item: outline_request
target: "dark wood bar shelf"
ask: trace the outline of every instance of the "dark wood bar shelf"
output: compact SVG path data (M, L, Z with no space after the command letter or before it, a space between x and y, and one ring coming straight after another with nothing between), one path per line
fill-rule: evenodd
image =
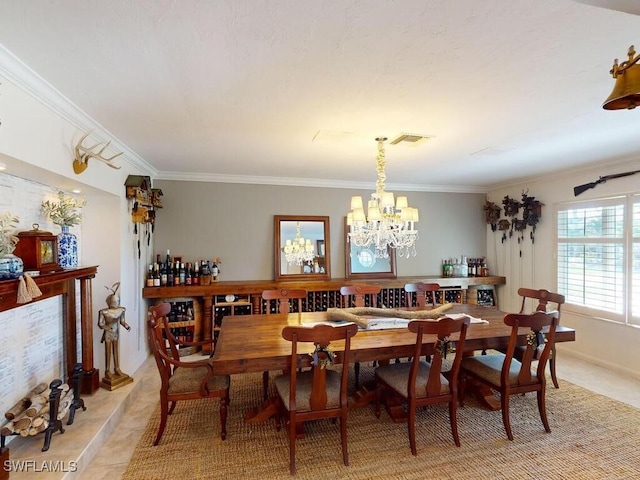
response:
M265 313L265 305L260 295L263 290L287 288L292 289L303 288L310 294L302 306L304 311L323 311L330 307L340 306L340 287L345 285L364 284L373 284L382 286L381 297L385 306L390 307L406 306L403 288L405 284L418 282L437 283L441 286L439 301L485 304L488 297L491 306L498 307L494 286L507 283L505 277L496 276L480 277L454 277L420 276L418 277L400 277L393 279L378 279L354 280L342 278L335 278L328 280L275 281L271 280L229 281L216 282L209 285L186 285L166 287L143 287L143 298L162 300L177 298L194 298L202 304L202 330L203 340L212 340L217 323L222 319L214 318L214 308L219 309L221 315L232 315L233 309L228 314L225 309L234 303L225 301L226 295L234 295L251 304L251 313L257 314ZM206 349L202 353L212 353Z
M64 347L67 377L68 382L73 376L74 367L78 361L77 356L77 330L76 280L79 280L80 292L80 320L81 332L83 377L81 391L85 394L92 394L98 389L99 381L99 371L94 367L93 359L92 289L91 280L97 274L97 266L90 266L67 269L56 272L48 273L32 277L42 292L42 295L25 304L17 304L17 297L19 279L0 281L0 312L12 309L59 295L64 297L63 303Z

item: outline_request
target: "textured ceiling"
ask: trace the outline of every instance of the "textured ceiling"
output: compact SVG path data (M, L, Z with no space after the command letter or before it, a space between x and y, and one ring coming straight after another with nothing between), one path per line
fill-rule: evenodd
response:
M614 85L609 73L614 57L624 60L630 44L640 45L640 18L636 2L549 0L279 0L275 1L115 0L3 0L0 18L0 43L158 171L159 178L226 179L290 183L318 182L340 186L375 181L376 136L393 137L404 132L430 135L434 138L418 146L387 146L387 185L406 188L477 191L519 179L603 161L623 163L640 157L640 110L606 111L600 107ZM589 5L609 5L621 11Z

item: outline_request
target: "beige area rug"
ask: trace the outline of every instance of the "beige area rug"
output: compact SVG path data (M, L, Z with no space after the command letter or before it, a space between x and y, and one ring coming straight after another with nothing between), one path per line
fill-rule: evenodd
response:
M640 436L640 410L562 381L559 391L551 387L546 394L551 433L546 433L539 418L534 394L512 396L510 417L515 441L507 441L500 413L483 410L474 399L468 398L458 417L461 447L457 448L452 439L446 405L419 410L417 421L417 457L412 456L409 448L406 424L394 424L384 410L379 420L374 417L373 406L350 411L348 420L349 466L342 465L339 425L327 420L305 424L305 438L296 443L297 479L304 479L602 479L640 479L638 443ZM171 478L202 479L290 479L288 464L288 442L285 430L276 431L273 420L252 426L243 423L243 413L261 402L261 373L232 376L227 440L221 441L217 400L179 402L169 420L160 446L152 447L159 420L159 408L154 413L123 477L129 480L163 480ZM361 375L362 380L372 379L372 369L363 365Z

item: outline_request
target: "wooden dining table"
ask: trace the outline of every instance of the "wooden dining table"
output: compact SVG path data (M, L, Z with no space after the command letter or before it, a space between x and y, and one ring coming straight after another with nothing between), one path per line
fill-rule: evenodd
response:
M238 374L252 372L281 371L290 369L291 343L282 338L281 332L285 326L329 322L326 312L274 314L267 315L261 314L224 317L212 360L216 374ZM351 340L350 362L384 361L413 356L416 336L405 327L381 330L360 330ZM466 352L490 349L503 349L507 347L512 328L503 323L505 313L494 308L467 304L455 304L442 315L464 313L489 323L471 323L468 329L464 347ZM371 388L366 385L351 398L350 407L366 405L374 397ZM247 422L261 421L273 415L273 407L267 403L244 417ZM561 325L556 329L555 342L575 341L575 330ZM332 348L338 357L338 362L342 362L342 344L332 342ZM495 409L500 407L490 398L484 398L487 408ZM525 345L528 329L523 328L519 336L521 343ZM422 355L431 355L432 345L427 344L422 351ZM305 354L311 352L313 346L309 346L309 352L301 351L300 355L303 362ZM452 334L451 340L457 340L457 334Z

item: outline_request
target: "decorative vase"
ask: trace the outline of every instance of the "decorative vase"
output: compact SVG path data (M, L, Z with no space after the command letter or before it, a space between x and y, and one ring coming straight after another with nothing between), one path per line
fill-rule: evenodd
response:
M58 243L58 264L63 268L71 268L78 267L78 246L77 237L73 234L69 232L69 226L61 225L62 232L57 235Z
M6 253L0 257L0 279L13 279L17 278L21 276L24 268L22 259L10 253Z

